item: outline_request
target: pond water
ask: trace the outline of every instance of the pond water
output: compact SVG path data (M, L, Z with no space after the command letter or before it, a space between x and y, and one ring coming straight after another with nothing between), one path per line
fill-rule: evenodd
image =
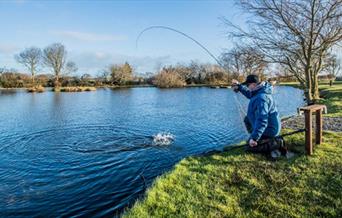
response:
M248 137L243 127L238 107L240 103L245 109L248 102L241 94L236 94L229 89L194 88L178 89L134 88L130 89L100 89L95 92L67 93L57 93L49 92L32 94L21 90L0 90L0 217L37 216L46 217L67 216L93 216L98 217L119 215L125 207L132 204L140 196L156 177L169 170L182 158L220 148L226 145L238 142ZM301 90L290 87L276 87L274 94L281 116L296 114L296 108L303 104L303 94Z

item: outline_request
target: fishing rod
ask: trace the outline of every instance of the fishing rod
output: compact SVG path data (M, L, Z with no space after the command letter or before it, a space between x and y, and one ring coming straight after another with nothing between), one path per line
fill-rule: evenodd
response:
M136 40L136 49L138 46L138 42L142 35L146 32L153 29L164 29L172 31L182 35L187 38L193 41L194 42L209 54L225 72L226 70L224 66L217 57L210 52L207 48L198 41L192 37L185 33L176 29L167 26L159 25L157 26L152 26L148 27L141 31ZM234 98L237 103L237 107L240 114L241 121L243 122L242 113L245 115L246 114L241 104L238 100L236 96ZM300 129L295 131L278 136L276 137L283 137L295 134L301 132L305 131L305 129ZM244 147L249 144L242 144L244 145L231 146L226 149L232 150L238 148ZM259 144L267 143L270 139L266 139L259 142ZM243 129L247 132L246 128ZM236 91L236 95L238 95Z
M159 26L152 26L148 27L141 31L136 40L136 49L138 46L138 42L142 35L147 31L153 29L164 29L172 31L180 34L193 41L194 42L208 53L224 70L224 67L217 57L210 52L207 48L198 41L192 37L185 33L176 29L169 27L161 25L157 25Z
M160 25L156 25L158 26L152 26L148 27L141 31L136 39L136 47L137 49L139 40L145 32L146 32L153 29L163 29L172 31L182 35L183 36L189 39L195 43L208 53L217 63L225 72L226 70L226 69L224 65L218 58L209 51L205 46L195 39L187 34L177 29L166 26ZM237 104L236 104L238 109L241 120L242 121L243 121L242 114L246 114L237 98L238 95L235 91L236 95L235 97L234 95L234 100L235 100Z

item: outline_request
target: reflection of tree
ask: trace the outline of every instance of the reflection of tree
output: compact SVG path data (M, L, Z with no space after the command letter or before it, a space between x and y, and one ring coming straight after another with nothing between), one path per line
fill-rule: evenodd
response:
M56 122L56 124L59 124L60 122L64 123L64 119L63 102L63 96L61 96L65 93L56 92L52 92L54 93L50 93L53 95L53 99L51 107L51 112L52 120Z

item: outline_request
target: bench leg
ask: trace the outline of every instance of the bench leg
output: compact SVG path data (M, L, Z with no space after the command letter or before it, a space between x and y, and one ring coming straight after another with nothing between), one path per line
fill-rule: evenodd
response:
M312 140L312 115L311 111L305 111L305 130L306 128L305 135L305 141L306 151L308 155L312 155L313 151Z
M316 138L315 136L316 140L316 144L321 144L322 142L322 110L318 110L317 112L316 110Z

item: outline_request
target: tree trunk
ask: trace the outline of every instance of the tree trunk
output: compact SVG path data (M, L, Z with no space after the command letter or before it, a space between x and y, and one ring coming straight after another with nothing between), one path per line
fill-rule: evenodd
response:
M32 82L32 86L35 86L35 80L34 75L35 77L34 72L35 71L31 70L31 76Z
M304 89L306 100L308 105L312 104L313 97L312 94L312 80L310 75L310 71L307 69L309 68L305 69L306 85L305 89Z
M314 79L313 88L312 86L313 94L312 92L314 103L315 103L320 99L318 85L318 76L316 75L315 74Z
M55 72L56 77L55 75L56 78L55 79L55 88L59 88L60 87L59 80L59 72Z

